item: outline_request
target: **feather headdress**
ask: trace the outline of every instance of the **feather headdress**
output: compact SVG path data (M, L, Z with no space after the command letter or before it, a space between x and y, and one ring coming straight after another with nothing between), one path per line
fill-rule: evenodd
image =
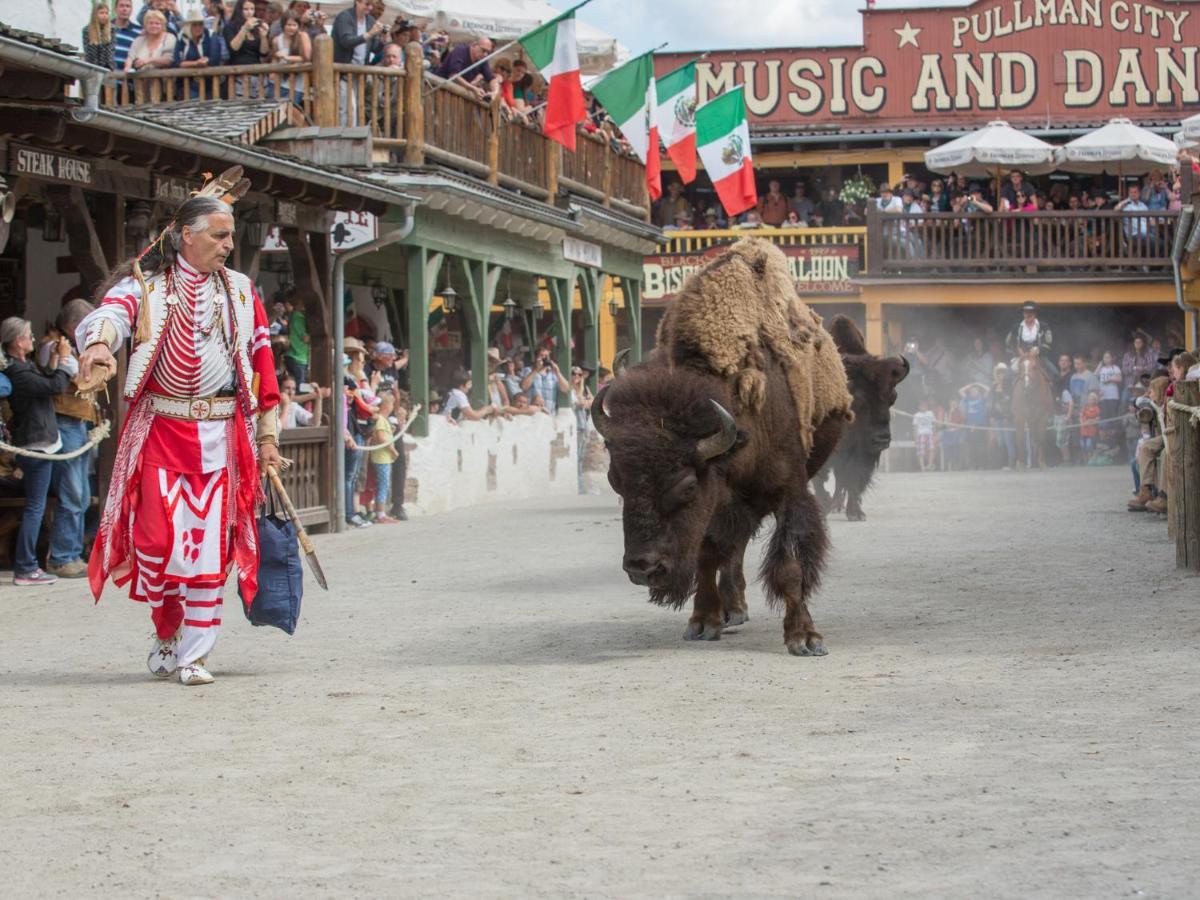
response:
M250 188L250 179L243 177L243 169L240 165L229 168L215 178L209 173L205 173L205 184L198 190L191 193L192 198L201 198L206 197L217 198L231 206L243 197ZM138 255L133 262L133 274L141 289L143 299L147 298L148 290L140 262L156 247L161 247L169 232L175 227L177 220L173 218ZM143 301L139 307L139 312L135 335L135 341L140 342L150 339L151 335L149 304Z

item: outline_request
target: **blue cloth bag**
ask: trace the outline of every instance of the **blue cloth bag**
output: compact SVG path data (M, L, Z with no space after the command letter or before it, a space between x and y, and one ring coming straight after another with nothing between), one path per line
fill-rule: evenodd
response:
M295 524L284 517L280 503L277 507L274 488L268 482L266 507L257 520L259 549L258 592L250 608L246 608L243 597L243 608L249 621L256 626L269 626L278 628L290 635L294 634L299 619L303 588L303 572Z

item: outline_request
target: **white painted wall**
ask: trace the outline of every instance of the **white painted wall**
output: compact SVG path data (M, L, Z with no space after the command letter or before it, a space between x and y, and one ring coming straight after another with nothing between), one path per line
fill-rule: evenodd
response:
M76 47L80 46L82 29L88 22L91 10L91 0L28 0L24 2L9 1L3 4L2 18L5 23L17 28L56 38ZM134 2L135 12L142 6L139 2Z
M416 497L405 506L417 513L432 514L482 503L551 495L569 495L577 493L575 418L571 411L560 411L555 419L543 414L512 419L451 424L442 416L431 416L428 437L405 439L417 448L409 450L408 479L417 481ZM489 484L489 459L494 457L494 484Z

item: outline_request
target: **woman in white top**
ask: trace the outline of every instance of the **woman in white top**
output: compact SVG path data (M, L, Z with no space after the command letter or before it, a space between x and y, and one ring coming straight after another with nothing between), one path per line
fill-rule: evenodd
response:
M166 30L166 17L158 10L148 10L143 19L143 33L133 41L126 59L125 71L138 71L151 68L170 68L177 37Z
M1123 378L1121 367L1115 364L1112 352L1104 352L1101 364L1097 368L1095 373L1100 384L1100 402L1102 418L1109 419L1117 417L1120 412L1121 387Z
M310 37L301 27L300 16L294 11L289 11L283 16L281 32L272 39L272 62L287 64L303 64L311 61L312 49ZM301 104L305 87L303 74L295 74L290 76L280 76L282 85L280 95L284 97L289 96L289 83L294 87L294 103Z

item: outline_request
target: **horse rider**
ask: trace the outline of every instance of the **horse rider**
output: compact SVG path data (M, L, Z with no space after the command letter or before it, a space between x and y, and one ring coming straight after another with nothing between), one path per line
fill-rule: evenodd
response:
M1023 320L1013 328L1006 337L1006 351L1012 355L1012 367L1015 372L1020 354L1035 351L1041 364L1052 382L1056 375L1052 358L1052 333L1049 327L1039 320L1037 303L1029 299L1022 306Z

